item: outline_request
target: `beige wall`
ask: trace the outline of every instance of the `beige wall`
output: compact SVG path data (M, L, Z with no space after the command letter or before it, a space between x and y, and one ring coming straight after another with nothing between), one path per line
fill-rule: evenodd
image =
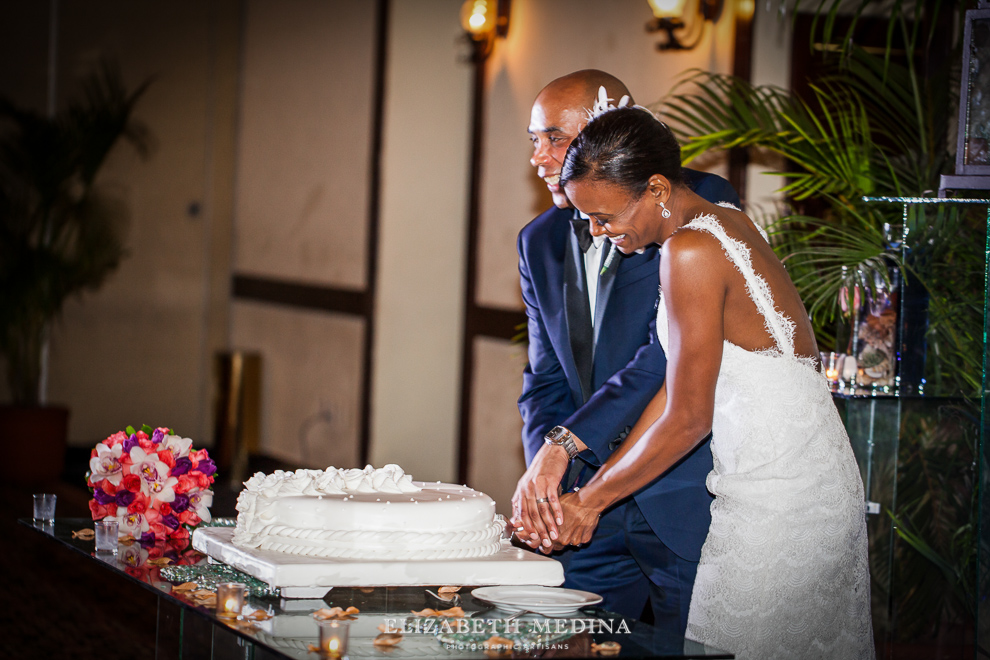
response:
M302 467L323 468L329 465L352 466L358 463L361 356L364 328L364 321L357 317L250 302L234 302L232 343L237 349L262 354L261 421L261 449L263 453Z
M416 478L450 480L455 478L465 253L471 66L463 60L468 47L459 41L459 0L400 0L392 3L387 70L381 218L373 382L372 459L375 464L399 463Z
M475 361L472 405L471 448L466 481L474 488L489 494L496 502L496 510L507 517L511 515L511 498L517 481L525 470L525 460L520 439L522 422L515 404L522 386L522 374L527 358L524 346L497 339L481 338L475 342L473 352Z
M250 0L246 5L244 36L236 207L235 266L236 272L359 289L365 286L369 156L371 132L375 2L300 0L288 3L271 0Z
M373 91L375 2L309 0L286 3L273 0L251 0L244 5L233 255L235 274L358 290L366 288L369 179ZM359 317L247 301L235 302L229 331L230 347L260 353L262 365L261 442L263 452L292 464L314 467L358 464L364 321Z

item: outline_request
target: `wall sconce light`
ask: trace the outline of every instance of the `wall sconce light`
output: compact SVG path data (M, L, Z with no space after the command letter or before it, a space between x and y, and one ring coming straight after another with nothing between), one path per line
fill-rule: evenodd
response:
M510 0L466 0L463 4L461 10L461 23L466 34L476 46L476 56L486 57L490 52L496 38L506 36L508 31Z
M700 42L708 22L715 23L719 19L725 0L647 0L655 17L647 25L647 32L666 32L666 41L656 44L659 51L675 50L690 50ZM697 1L697 15L689 21L684 19L686 5L694 5ZM690 42L686 42L674 32L689 29Z

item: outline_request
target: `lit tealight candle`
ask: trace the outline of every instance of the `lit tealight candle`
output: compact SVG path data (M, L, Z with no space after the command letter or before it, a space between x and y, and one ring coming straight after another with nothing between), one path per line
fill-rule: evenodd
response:
M232 583L222 583L217 586L216 615L222 618L237 618L241 613L244 605L246 586L242 583L230 582Z
M349 627L350 621L346 620L332 619L319 621L319 652L332 658L340 658L346 653L349 633Z

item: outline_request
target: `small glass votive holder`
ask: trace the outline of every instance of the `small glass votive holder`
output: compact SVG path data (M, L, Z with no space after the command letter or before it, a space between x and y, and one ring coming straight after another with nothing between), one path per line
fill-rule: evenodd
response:
M115 520L101 520L94 523L95 535L95 548L97 553L111 553L116 554L118 549L119 521Z
M241 614L245 603L246 593L246 585L242 583L232 582L222 583L217 585L216 616L223 618L238 618Z
M45 493L33 495L33 516L35 522L45 522L50 523L54 522L56 502L57 498L55 494Z
M324 656L331 658L341 658L346 654L348 642L350 621L337 619L318 620L319 628L319 653Z
M827 353L827 360L825 363L825 372L826 378L831 385L837 385L839 381L842 371L842 365L844 361L845 355L833 352Z

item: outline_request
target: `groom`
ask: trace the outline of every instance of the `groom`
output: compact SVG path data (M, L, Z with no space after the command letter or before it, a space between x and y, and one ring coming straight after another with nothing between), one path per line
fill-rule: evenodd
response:
M641 254L624 256L607 243L597 247L590 237L588 222L571 206L558 182L568 145L582 129L601 85L615 102L630 92L618 78L597 70L583 70L554 80L541 91L533 106L528 130L535 149L531 162L548 187L555 206L534 219L520 232L517 243L522 292L528 317L529 360L518 405L524 421L522 436L528 468L513 496L513 523L520 525L528 502L544 511L551 492L584 484L619 444L663 383L666 359L654 333L659 282L659 252L654 245ZM639 618L649 597L656 625L683 633L700 550L709 529L711 497L704 484L713 463L707 441L658 480L604 513L591 543L554 554L565 565L565 586L602 594L604 609ZM717 176L684 169L685 182L708 201L739 203L739 198L728 182ZM534 548L536 543L527 533L519 536ZM524 519L542 527L536 516ZM582 442L576 447L570 432Z

